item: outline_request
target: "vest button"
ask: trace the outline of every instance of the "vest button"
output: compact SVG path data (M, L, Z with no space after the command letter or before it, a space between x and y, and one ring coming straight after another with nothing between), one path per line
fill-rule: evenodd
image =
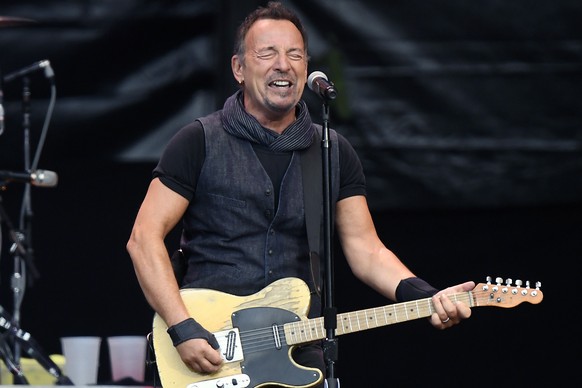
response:
M265 194L266 196L270 196L272 194L272 190L270 188L265 190Z

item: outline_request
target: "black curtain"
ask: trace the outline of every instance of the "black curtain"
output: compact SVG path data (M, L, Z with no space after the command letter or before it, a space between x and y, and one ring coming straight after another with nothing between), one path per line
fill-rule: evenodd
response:
M450 331L436 332L424 320L340 338L339 376L347 386L362 386L363 380L377 386L419 386L453 375L447 386L485 386L494 381L538 384L562 375L569 381L577 380L572 358L561 357L562 347L576 350L577 312L572 310L576 279L567 279L581 253L582 179L581 137L582 5L577 0L539 1L327 1L284 1L301 15L309 32L310 71L322 70L336 84L340 97L331 104L331 126L352 141L366 169L369 201L381 238L416 272L440 288L469 279L482 283L487 275L542 282L547 296L540 305L520 305L513 309L474 309L475 318ZM144 1L23 1L0 3L0 73L5 77L45 59L54 71L55 106L51 109L51 83L42 69L12 79L1 84L6 124L0 138L0 170L21 172L39 149L47 116L50 121L37 168L57 171L60 180L56 188L31 188L32 213L23 212L24 184L12 181L0 194L3 204L16 228L30 224L34 264L41 276L26 288L21 323L51 353L60 352L59 336L80 334L111 335L148 333L153 315L141 294L125 249L132 223L163 145L183 124L219 108L236 87L230 69L234 29L247 13L265 1ZM339 310L350 311L387 303L354 279L338 251L336 260ZM13 295L10 285L14 269L8 226L2 222L0 304L11 311ZM307 89L305 97L315 121L321 121L320 101ZM168 237L169 250L176 246L177 232ZM100 374L105 381L109 372L103 360ZM30 120L28 131L22 121L27 110Z

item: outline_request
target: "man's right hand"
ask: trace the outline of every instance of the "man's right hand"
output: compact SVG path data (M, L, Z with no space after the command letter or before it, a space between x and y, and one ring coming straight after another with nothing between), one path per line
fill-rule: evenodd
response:
M199 338L188 340L176 346L176 350L178 351L183 362L196 373L213 373L219 370L223 363L223 359L218 350L212 347L207 340Z

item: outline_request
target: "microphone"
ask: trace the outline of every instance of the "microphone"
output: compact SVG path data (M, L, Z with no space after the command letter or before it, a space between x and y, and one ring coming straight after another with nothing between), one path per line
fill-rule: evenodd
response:
M325 100L334 100L337 96L337 91L333 83L330 80L329 82L327 76L323 72L319 71L313 71L309 76L307 82L309 88L318 95Z
M33 64L21 69L9 74L4 77L4 82L9 82L15 79L29 74L38 70L44 69L45 77L51 80L54 78L54 72L50 64L49 60L42 60Z
M36 170L30 173L22 172L18 172L6 171L0 170L0 182L5 181L12 181L25 183L29 183L35 186L42 187L53 187L57 185L58 181L58 176L56 172L48 170Z

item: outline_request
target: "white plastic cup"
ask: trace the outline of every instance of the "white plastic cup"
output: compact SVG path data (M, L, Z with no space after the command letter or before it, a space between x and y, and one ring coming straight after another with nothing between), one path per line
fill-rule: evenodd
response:
M92 336L78 336L74 337L61 337L61 346L65 360L64 371L66 376L76 385L88 385L97 383L101 338Z
M147 345L147 340L145 336L113 336L107 338L110 359L111 371L111 376L113 381L119 381L125 378L130 378L138 382L143 382L145 379L145 368Z

